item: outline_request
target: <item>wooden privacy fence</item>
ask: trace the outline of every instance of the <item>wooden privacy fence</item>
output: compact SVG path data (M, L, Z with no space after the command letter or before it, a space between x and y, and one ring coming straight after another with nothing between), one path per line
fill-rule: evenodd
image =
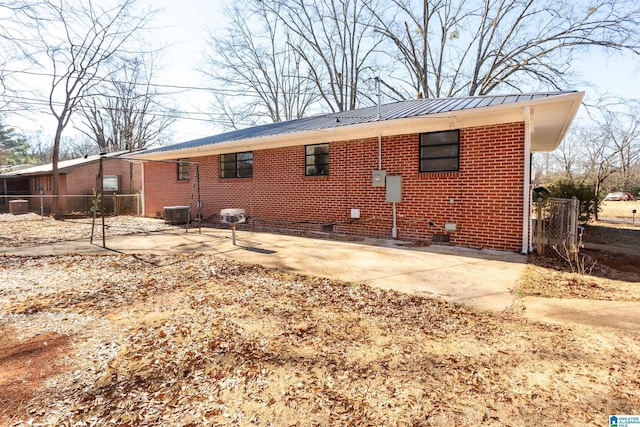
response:
M106 194L102 197L102 201L98 203L98 212L103 211L105 215L131 215L138 216L142 215L141 194L135 194L122 195L118 194ZM94 205L96 205L96 197L93 195L67 195L65 196L58 196L58 210L57 215L66 216L89 216L93 214ZM57 196L44 195L23 195L15 196L0 196L0 213L10 213L11 201L20 200L25 200L28 204L28 212L33 212L43 215L47 215L51 214L52 200Z
M579 238L579 226L578 222L579 214L579 202L575 196L571 199L559 199L555 198L536 202L536 214L534 232L534 241L536 245L536 252L541 255L544 251L545 247L556 247L560 252L564 248L571 249L578 246Z

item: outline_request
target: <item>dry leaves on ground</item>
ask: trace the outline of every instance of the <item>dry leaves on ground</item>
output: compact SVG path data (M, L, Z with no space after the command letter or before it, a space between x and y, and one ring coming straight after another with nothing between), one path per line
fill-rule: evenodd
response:
M22 412L13 414L14 425L136 425L143 426L188 425L322 426L497 425L523 426L556 424L602 426L611 414L640 412L640 341L635 333L530 323L508 314L494 315L437 300L318 278L301 276L204 255L191 254L170 256L109 255L105 256L0 257L0 323L25 340L41 334L53 333L71 337L74 350L55 363L65 363L67 372L49 380Z
M43 217L33 213L22 215L0 214L0 247L14 247L83 239L89 239L93 229L95 238L102 238L102 218L95 219L95 227L92 227L93 218L78 218L57 220L52 217ZM105 236L110 236L175 229L177 227L166 223L163 220L131 216L116 216L114 217L105 217Z

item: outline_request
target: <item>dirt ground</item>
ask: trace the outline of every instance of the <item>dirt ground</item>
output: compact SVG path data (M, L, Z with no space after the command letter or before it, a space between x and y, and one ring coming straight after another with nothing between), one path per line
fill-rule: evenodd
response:
M490 313L421 296L405 294L319 278L298 275L204 255L112 255L106 256L0 257L0 426L115 425L352 426L524 426L541 425L606 426L610 414L640 414L640 340L635 332L603 328L553 325L527 321L517 312ZM613 298L637 302L637 273L599 265L598 273L573 288L587 289L582 298ZM551 258L531 262L541 276L538 285L566 280L572 274ZM45 234L61 240L66 228L78 230L78 223L57 222L49 224L56 231L29 231L40 242ZM21 231L0 216L0 238L10 239L4 230ZM30 237L12 238L28 244Z

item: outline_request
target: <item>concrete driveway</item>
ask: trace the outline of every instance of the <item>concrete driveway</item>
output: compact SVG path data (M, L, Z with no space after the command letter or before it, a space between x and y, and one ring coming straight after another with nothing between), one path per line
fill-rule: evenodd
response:
M441 246L413 247L404 242L390 240L368 239L347 242L244 231L237 231L235 246L232 242L230 230L202 228L202 235L195 230L179 230L110 237L106 241L106 249L102 248L102 239L96 239L92 245L87 240L26 247L0 249L4 254L35 255L52 255L76 253L155 253L159 254L196 252L212 254L294 272L363 283L382 288L442 297L446 300L498 311L510 308L515 301L511 292L526 267L526 257L515 253Z

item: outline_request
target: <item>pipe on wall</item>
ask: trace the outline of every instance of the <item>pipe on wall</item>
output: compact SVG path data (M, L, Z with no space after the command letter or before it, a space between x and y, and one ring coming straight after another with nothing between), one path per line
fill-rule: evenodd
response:
M523 200L523 218L522 241L521 253L525 254L529 253L529 240L531 216L531 206L530 202L531 196L530 180L531 174L531 135L533 132L533 127L530 106L524 106L524 113L525 130L524 141L524 165Z

